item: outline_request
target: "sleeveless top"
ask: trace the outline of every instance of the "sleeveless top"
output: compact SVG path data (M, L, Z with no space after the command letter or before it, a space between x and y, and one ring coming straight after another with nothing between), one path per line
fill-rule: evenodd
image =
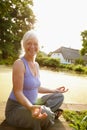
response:
M39 88L41 83L40 80L39 75L37 76L33 76L33 75L29 67L27 60L23 57L21 59L23 62L26 70L24 76L23 92L24 94L29 100L32 104L35 104L38 94L38 86ZM12 89L10 96L8 97L13 100L17 101L13 91Z

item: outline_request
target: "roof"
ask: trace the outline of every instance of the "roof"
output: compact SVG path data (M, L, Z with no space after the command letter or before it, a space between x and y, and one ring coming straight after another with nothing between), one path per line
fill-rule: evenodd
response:
M54 51L53 53L62 53L62 54L65 59L69 59L72 60L70 59L74 60L77 59L81 57L85 60L87 61L87 56L85 55L86 56L81 56L80 51L80 50L70 48L64 47L60 47L60 48Z

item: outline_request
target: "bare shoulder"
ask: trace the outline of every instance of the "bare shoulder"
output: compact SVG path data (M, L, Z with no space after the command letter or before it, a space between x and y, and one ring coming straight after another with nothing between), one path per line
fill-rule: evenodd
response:
M21 59L17 59L14 63L13 65L18 65L23 64L22 60Z
M25 68L22 60L21 59L18 59L14 62L13 66L13 70L18 70L16 71L24 70L24 68Z

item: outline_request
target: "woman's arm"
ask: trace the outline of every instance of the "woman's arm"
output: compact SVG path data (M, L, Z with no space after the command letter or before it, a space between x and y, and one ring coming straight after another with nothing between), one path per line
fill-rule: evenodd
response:
M23 62L20 60L18 60L14 63L13 68L13 90L16 97L17 101L25 107L32 112L32 116L36 118L43 119L47 117L47 114L45 113L41 114L42 109L40 105L34 105L27 99L23 93L23 88L24 78L25 68Z
M54 93L54 90L42 87L39 87L38 92L41 93Z
M67 89L63 86L61 87L59 87L54 89L50 89L42 87L39 87L38 92L41 93L53 93L58 92L63 93L68 91L68 89Z
M64 87L65 86L54 88L56 89L51 89L44 87L40 86L38 90L39 93L45 93L43 94L48 93L53 93L58 92L63 93L68 91L69 90ZM37 65L37 70L39 76L40 74L39 69L39 65L36 61Z
M20 103L28 109L31 109L32 107L32 103L24 96L23 91L23 86L24 78L25 68L23 62L21 60L17 60L17 62L16 60L13 66L13 79L12 77L13 85L13 90L17 100L18 100L19 104Z

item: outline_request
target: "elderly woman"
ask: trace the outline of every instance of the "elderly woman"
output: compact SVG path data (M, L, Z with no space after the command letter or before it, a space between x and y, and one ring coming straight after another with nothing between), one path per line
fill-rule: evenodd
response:
M41 83L39 73L39 66L37 62L35 60L36 55L39 50L38 39L34 31L29 31L25 33L21 42L23 50L24 50L24 54L21 58L16 60L13 65L12 80L13 84L13 88L10 95L9 96L6 106L5 114L6 116L6 120L8 124L12 125L17 127L30 128L33 130L41 130L47 128L54 123L54 119L57 118L58 118L58 113L60 109L59 108L61 105L63 101L64 97L62 93L66 92L68 90L64 88L66 87L61 87L54 89L50 89L43 87L41 87ZM38 95L38 93L45 93L45 95L40 98L38 104L36 104Z

